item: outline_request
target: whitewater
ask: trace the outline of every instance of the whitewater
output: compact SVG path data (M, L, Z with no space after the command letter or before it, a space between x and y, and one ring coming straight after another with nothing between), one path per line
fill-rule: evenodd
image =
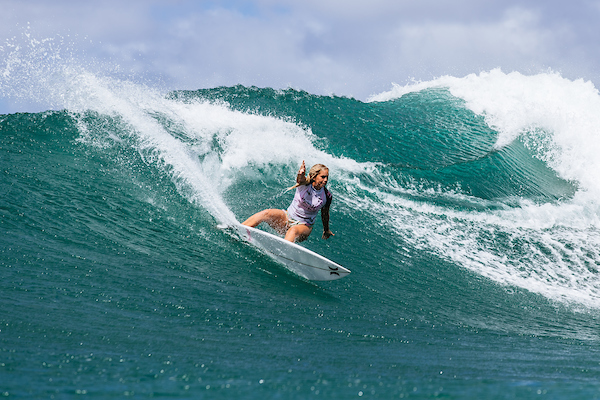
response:
M597 398L600 240L599 173L600 94L591 82L567 79L552 71L529 75L497 69L461 77L448 76L391 88L364 101L346 97L317 95L297 90L237 86L216 88L160 88L116 76L104 63L83 67L62 41L31 39L28 46L5 43L0 74L0 96L11 101L36 103L45 111L0 115L0 269L2 273L0 327L0 392L9 397L69 397L282 398L435 398L529 398L536 394L552 398ZM303 159L308 166L319 162L329 166L334 238L321 240L319 223L305 246L351 269L353 274L339 281L317 284L298 277L259 252L217 229L218 224L241 220L266 207L287 208L296 170Z

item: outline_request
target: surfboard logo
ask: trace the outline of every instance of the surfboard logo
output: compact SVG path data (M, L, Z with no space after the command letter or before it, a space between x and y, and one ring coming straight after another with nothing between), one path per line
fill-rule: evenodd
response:
M335 275L339 276L341 275L337 272L339 269L338 267L332 268L334 267L329 266L330 271L330 275Z

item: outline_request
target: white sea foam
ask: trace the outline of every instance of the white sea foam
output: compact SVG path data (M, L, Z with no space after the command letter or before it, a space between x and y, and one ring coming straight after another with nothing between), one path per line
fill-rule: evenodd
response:
M520 207L505 210L482 212L461 212L385 195L388 206L380 207L382 221L393 220L393 230L416 248L431 252L503 284L521 287L554 300L600 308L600 172L600 95L590 82L568 80L553 72L531 76L494 70L462 78L444 77L435 80L402 87L396 86L390 91L373 97L370 101L384 101L397 98L407 93L440 87L446 88L455 96L464 100L467 108L484 117L489 125L499 133L496 148L502 148L518 138L563 178L575 182L579 188L574 197L557 203L536 204L523 200Z

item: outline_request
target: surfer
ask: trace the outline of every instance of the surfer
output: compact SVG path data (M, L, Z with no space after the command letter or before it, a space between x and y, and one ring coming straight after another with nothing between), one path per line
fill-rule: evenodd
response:
M267 209L255 214L242 223L242 225L255 227L264 221L281 234L285 235L285 239L291 242L300 242L306 239L311 234L317 214L320 210L323 227L323 239L327 239L334 235L329 227L329 211L332 198L331 194L325 187L328 181L329 171L325 165L317 164L311 167L308 178L306 176L306 166L303 160L298 172L296 182L289 190L295 189L295 195L287 210L277 209Z

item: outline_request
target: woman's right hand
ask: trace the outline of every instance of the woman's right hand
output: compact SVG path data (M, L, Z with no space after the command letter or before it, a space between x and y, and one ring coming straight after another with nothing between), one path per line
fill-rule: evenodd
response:
M306 169L304 159L298 171L296 182L299 185L303 185L308 184L308 181L305 174L306 173Z
M298 173L299 176L300 174L304 176L305 176L306 172L305 161L303 160L299 170Z

